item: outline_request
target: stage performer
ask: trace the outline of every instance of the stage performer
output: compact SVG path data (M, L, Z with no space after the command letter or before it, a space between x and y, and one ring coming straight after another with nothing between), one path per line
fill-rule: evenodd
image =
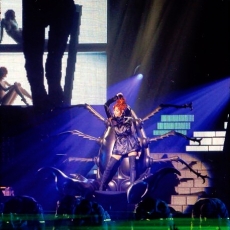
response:
M112 155L107 165L102 177L101 184L99 190L101 191L106 190L107 186L109 182L109 179L113 177L114 169L119 162L125 157L129 157L130 173L130 183L133 184L135 180L136 176L136 165L135 161L137 156L140 149L140 145L137 137L134 131L133 126L133 120L131 116L131 109L127 104L125 99L122 93L118 93L117 95L107 101L104 105L105 111L111 126L114 130L115 134L115 141L112 152ZM109 106L115 102L115 104L113 107L113 115L111 112Z

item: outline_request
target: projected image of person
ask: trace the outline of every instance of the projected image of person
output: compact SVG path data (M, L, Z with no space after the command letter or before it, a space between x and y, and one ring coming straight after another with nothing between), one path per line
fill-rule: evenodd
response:
M114 130L115 134L115 141L112 152L112 155L107 165L102 177L101 184L99 190L101 191L106 190L107 186L109 182L109 179L113 177L114 170L121 159L125 157L129 157L130 173L130 183L133 184L135 180L136 176L136 165L135 161L137 156L140 149L140 145L138 139L133 130L132 126L133 124L133 120L131 116L131 112L122 93L118 93L117 95L107 101L104 106L105 107L105 111L111 126ZM113 115L110 110L109 106L115 102L115 104L113 107Z
M23 0L23 49L25 60L25 68L27 73L27 77L30 84L33 101L33 105L42 108L46 107L49 104L54 107L58 107L63 105L63 91L61 86L62 64L62 58L65 51L69 35L71 31L74 14L76 8L73 0L39 0L35 1L27 0ZM47 50L48 51L45 66L45 76L47 80L48 88L48 93L46 90L44 84L44 77L43 58L45 42L45 28L49 26Z
M4 17L1 21L0 41L1 44L3 37L4 33L4 29L8 36L10 36L16 43L21 44L22 42L22 29L18 27L18 22L17 24L16 18L15 11L11 9L10 9L5 12L5 19Z
M14 102L17 96L20 96L22 101L27 105L29 105L25 97L26 97L32 100L32 98L30 94L23 88L22 88L21 84L16 82L12 85L8 83L5 79L7 77L8 71L6 67L0 67L0 104L3 105L12 105Z

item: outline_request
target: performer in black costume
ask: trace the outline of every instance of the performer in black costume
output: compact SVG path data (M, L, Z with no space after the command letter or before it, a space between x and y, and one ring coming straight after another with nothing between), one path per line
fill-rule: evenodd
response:
M140 145L137 137L134 131L132 126L133 124L133 120L131 116L131 111L124 98L122 93L120 93L115 96L107 101L104 106L109 121L111 125L115 132L115 137L116 139L113 148L111 157L107 165L101 180L100 191L106 190L107 184L109 183L109 179L113 176L112 174L115 166L119 163L120 159L129 156L130 174L130 181L131 185L135 180L136 176L136 166L135 162L137 154L140 149ZM116 101L113 107L113 115L111 112L109 106Z

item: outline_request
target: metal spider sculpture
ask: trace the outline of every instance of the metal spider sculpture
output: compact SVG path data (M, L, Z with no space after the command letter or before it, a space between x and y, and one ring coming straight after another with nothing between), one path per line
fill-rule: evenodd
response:
M127 193L127 199L129 203L137 203L146 196L157 186L157 182L165 175L171 173L181 175L177 169L171 167L161 169L154 174L150 174L151 166L157 162L170 162L174 161L182 163L184 165L193 173L198 177L202 178L204 183L207 176L200 173L191 168L191 166L177 156L163 159L153 159L150 155L150 149L149 147L151 143L174 135L177 135L200 144L202 138L191 138L185 135L175 131L171 131L163 135L151 138L147 137L144 128L144 122L154 116L156 113L165 108L172 107L177 109L184 108L190 108L192 111L192 103L182 105L162 104L159 106L144 118L142 119L138 117L132 109L131 112L131 118L133 122L133 126L141 144L141 151L139 152L139 156L136 160L137 172L136 180L133 185L130 185L129 176L129 162L127 158L124 158L118 168L116 175L112 178L108 185L110 191L123 191ZM69 134L77 135L90 140L99 143L100 147L98 155L93 159L97 167L96 179L88 179L78 173L73 177L68 176L58 169L53 167L39 169L39 172L44 171L51 171L56 178L57 186L58 190L65 194L71 190L71 194L79 195L84 197L91 196L98 190L100 183L100 179L111 156L113 146L115 139L115 134L113 129L107 119L102 116L88 104L77 105L85 108L105 124L106 128L102 137L97 138L86 134L78 130L67 131L58 134L58 135Z

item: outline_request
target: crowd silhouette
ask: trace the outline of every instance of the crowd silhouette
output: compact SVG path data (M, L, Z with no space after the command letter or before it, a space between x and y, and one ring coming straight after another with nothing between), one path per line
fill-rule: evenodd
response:
M1 217L0 228L2 230L10 229L33 230L41 230L50 229L54 230L67 229L71 230L78 229L99 229L103 230L114 229L122 229L124 226L128 229L140 229L140 226L151 227L156 227L156 229L175 230L184 229L185 225L191 230L206 229L223 229L230 230L229 214L226 206L223 201L218 198L210 198L206 197L198 199L195 203L190 214L186 214L176 211L163 200L146 197L135 206L132 219L127 219L127 222L117 220L114 222L110 217L109 211L105 210L98 202L82 197L76 197L72 195L66 195L59 199L57 202L56 210L54 210L53 214L46 215L41 205L36 200L36 199L30 196L22 195L24 196L9 196L7 200L1 203L0 208Z

